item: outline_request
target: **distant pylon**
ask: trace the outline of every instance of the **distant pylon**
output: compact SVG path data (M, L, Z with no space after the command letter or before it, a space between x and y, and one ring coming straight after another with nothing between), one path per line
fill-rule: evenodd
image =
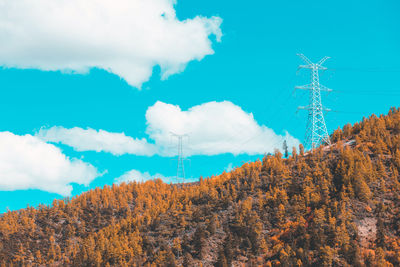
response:
M173 133L171 133L172 136L177 138L178 140L178 144L177 149L178 147L177 162L177 171L176 180L182 183L186 182L185 181L185 175L184 160L188 160L183 156L183 139L184 137L188 137L188 135L181 135Z
M307 65L300 65L299 68L305 68L311 70L311 83L303 86L296 86L295 89L309 90L309 105L304 107L299 107L299 109L303 109L308 110L308 120L306 129L305 140L305 149L313 149L317 147L322 144L330 145L331 144L329 136L324 118L323 112L330 110L323 108L321 101L321 91L331 92L332 90L324 86L319 83L319 70L326 70L327 68L321 65L330 57L325 57L321 59L318 63L313 63L306 57L302 54L297 54Z

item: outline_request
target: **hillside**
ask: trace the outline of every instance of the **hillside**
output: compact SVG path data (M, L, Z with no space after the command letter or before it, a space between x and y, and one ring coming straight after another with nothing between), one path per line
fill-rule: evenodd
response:
M400 260L400 149L400 109L392 108L386 116L372 116L352 126L347 125L332 134L333 146L322 147L306 155L301 147L286 159L278 152L219 176L203 179L198 183L183 185L167 185L160 180L109 186L87 192L71 199L55 200L51 207L43 206L5 213L0 219L0 263L4 266L258 266L400 266Z

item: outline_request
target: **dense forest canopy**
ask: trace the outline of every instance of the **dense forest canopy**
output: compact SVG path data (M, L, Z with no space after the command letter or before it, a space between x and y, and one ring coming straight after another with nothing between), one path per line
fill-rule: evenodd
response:
M32 207L3 214L0 219L0 265L5 266L257 266L400 266L400 260L400 180L400 109L392 108L386 116L364 118L361 122L335 130L331 136L333 145L320 147L311 152L305 152L301 145L286 157L277 151L274 155L267 155L261 160L246 164L228 173L201 180L197 183L168 185L159 180L108 186L97 188L71 199L55 200L51 206Z

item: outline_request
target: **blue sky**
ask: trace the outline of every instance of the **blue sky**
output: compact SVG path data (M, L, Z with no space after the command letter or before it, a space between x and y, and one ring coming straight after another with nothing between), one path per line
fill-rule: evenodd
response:
M70 129L74 127L120 133L133 138L145 138L150 145L161 140L163 152L145 156L126 153L119 155L102 151L79 151L71 145L47 141L69 159L76 159L97 169L97 175L92 172L87 186L72 182L72 196L96 187L111 184L118 178L132 170L167 177L176 176L176 161L173 161L173 140L166 144L165 134L161 139L150 138L148 127L161 127L156 116L172 108L168 104L180 106L180 112L175 110L170 114L177 114L173 122L184 127L179 130L185 132L185 123L175 122L187 115L190 121L199 116L210 116L212 110L229 115L232 109L246 122L252 119L245 114L252 113L257 126L263 140L235 124L232 129L238 129L234 137L210 136L216 146L225 139L233 138L232 148L226 148L223 143L218 151L203 147L197 132L189 132L195 139L184 143L191 160L185 166L189 180L220 174L224 170L261 157L263 153L250 147L265 142L265 149L282 144L270 144L267 128L282 136L286 131L294 138L303 141L307 116L305 112L296 113L297 106L308 104L307 92L292 94L294 86L306 84L310 75L305 69L296 74L297 66L302 63L295 53L303 53L314 62L325 56L332 57L324 64L330 69L320 74L321 83L335 91L323 97L323 104L335 111L325 116L329 132L340 126L361 120L365 115L386 113L391 106L398 106L400 98L399 83L400 63L400 4L396 1L208 1L180 0L175 6L176 20L183 21L200 16L211 20L199 25L207 27L208 23L220 28L223 34L219 43L217 30L209 33L199 41L190 40L189 48L202 45L190 59L182 60L188 65L175 67L169 60L166 67L176 72L165 79L160 78L164 70L151 59L153 74L137 88L135 65L122 68L119 63L102 68L90 68L86 71L74 70L75 56L86 51L65 43L55 45L40 35L39 26L31 30L36 46L23 46L13 55L12 44L0 27L0 42L9 44L11 56L0 54L0 79L1 83L0 114L0 132L10 131L14 136L32 135L34 139L41 128L50 129L55 126ZM14 185L10 183L22 176L0 178L13 181L0 184L0 212L22 208L41 203L49 204L55 198L63 198L60 190L34 184L44 182L39 177L25 178L34 183ZM108 52L115 57L126 57L121 50L109 45L105 39L99 39L105 46L101 53ZM143 61L142 52L133 51L137 45L126 37L125 44L134 60ZM153 122L145 115L152 106L154 111ZM198 106L192 117L184 111ZM200 128L213 119L212 115L199 124ZM179 52L170 52L167 45L161 51L166 54ZM0 162L0 175L19 173L2 171ZM53 163L49 161L37 163L47 167ZM49 60L55 55L66 55L53 61ZM47 65L48 70L37 62L52 62ZM223 24L211 19L213 16L219 17ZM6 148L12 150L17 146L12 144ZM42 159L39 154L33 157L38 161ZM111 21L118 10L109 15ZM8 21L0 18L0 26ZM216 106L206 104L214 101L218 102ZM236 148L242 152L237 155L233 152ZM207 39L212 43L207 48ZM75 175L75 169L71 170L71 175ZM83 174L76 174L84 180ZM149 22L143 17L143 23Z

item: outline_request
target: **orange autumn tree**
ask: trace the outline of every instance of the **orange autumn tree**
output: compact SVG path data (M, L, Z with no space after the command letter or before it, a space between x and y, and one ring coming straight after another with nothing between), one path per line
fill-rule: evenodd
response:
M279 151L254 162L246 163L230 172L208 178L202 178L198 183L167 185L160 180L107 186L94 189L70 199L56 200L49 206L42 205L5 213L0 216L0 265L5 266L228 266L236 264L275 266L281 265L290 266L376 266L380 264L400 266L400 199L398 195L400 187L400 109L392 108L387 115L364 118L361 122L335 130L331 137L334 144L329 148L318 148L311 152L305 152L302 146L292 149L292 154L284 158Z

